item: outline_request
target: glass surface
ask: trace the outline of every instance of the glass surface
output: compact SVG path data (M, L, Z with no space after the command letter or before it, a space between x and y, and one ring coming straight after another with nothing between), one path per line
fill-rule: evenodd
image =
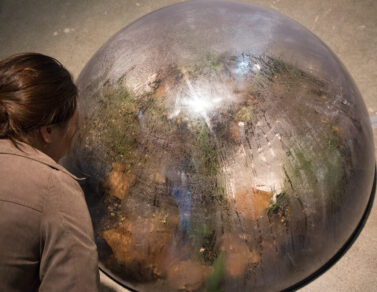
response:
M288 287L305 278L326 263L342 246L357 226L367 205L373 180L374 158L372 134L367 113L361 97L351 78L335 55L315 36L296 22L275 12L249 5L218 1L191 1L163 8L141 18L116 34L91 59L79 77L81 129L65 164L76 175L88 177L83 185L93 222L100 261L105 270L128 286L141 291L277 291Z

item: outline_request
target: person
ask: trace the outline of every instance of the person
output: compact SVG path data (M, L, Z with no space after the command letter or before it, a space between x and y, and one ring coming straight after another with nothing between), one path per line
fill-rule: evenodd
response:
M97 249L94 240L92 224L84 196L75 176L57 163L68 151L78 127L77 90L70 74L57 60L41 54L33 53L25 53L6 58L0 62L0 250L0 291L12 292L27 291L65 291L93 292L98 291L99 278Z

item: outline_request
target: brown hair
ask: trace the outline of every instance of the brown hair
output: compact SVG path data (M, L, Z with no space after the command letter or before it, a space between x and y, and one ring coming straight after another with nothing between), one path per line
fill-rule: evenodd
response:
M72 77L62 64L55 59L38 53L26 53L12 56L0 61L0 138L8 138L16 145L18 141L27 142L29 137L40 127L55 124L62 125L72 117L76 109L77 103L77 88L73 82Z

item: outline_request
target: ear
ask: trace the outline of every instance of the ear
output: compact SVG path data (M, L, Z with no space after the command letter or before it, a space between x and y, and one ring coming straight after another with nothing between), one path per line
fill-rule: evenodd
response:
M47 144L51 144L53 141L53 131L52 126L42 126L39 130L42 141L43 142Z

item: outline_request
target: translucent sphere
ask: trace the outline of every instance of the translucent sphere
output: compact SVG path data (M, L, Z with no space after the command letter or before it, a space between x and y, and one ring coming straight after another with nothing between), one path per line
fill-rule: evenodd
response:
M374 149L367 111L357 88L341 63L326 45L301 25L275 12L249 5L218 0L214 1L191 1L163 8L139 19L116 34L91 59L79 77L81 130L65 163L76 175L88 177L83 185L93 222L101 267L124 285L142 291L276 291L288 288L309 276L329 261L350 237L363 216L371 193L374 171Z

